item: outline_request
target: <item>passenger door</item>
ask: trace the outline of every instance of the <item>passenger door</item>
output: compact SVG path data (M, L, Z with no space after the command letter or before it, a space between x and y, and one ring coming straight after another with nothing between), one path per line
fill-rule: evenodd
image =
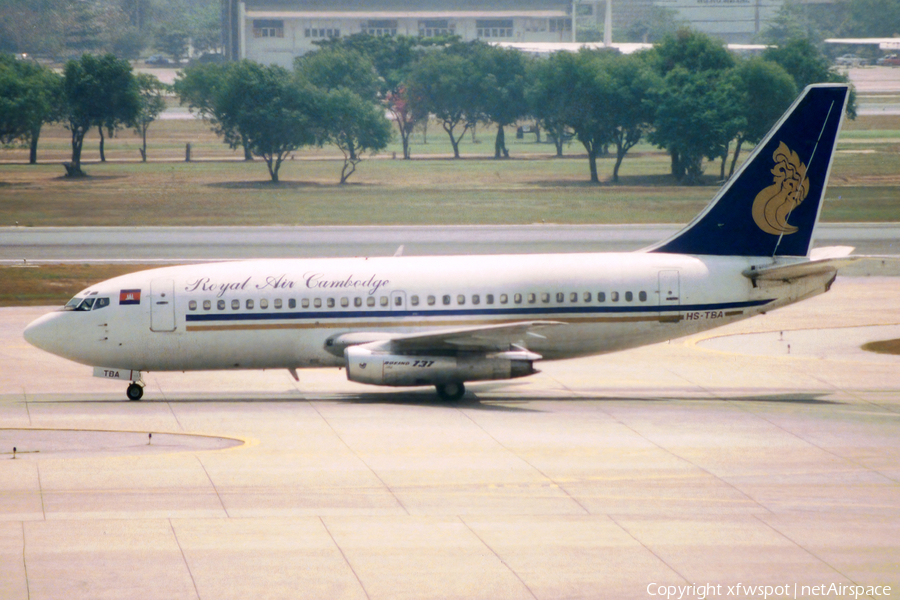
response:
M170 332L175 331L176 327L174 293L174 281L170 279L157 279L151 281L151 291L150 295L151 313L151 330L155 332Z

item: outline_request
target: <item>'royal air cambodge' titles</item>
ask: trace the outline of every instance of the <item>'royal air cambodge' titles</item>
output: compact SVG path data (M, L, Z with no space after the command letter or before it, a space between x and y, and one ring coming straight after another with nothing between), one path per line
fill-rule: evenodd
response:
M378 278L374 273L370 276L357 276L352 274L345 277L330 277L323 273L304 273L301 279L297 280L290 279L287 275L272 275L264 277L249 277L242 281L222 282L213 281L208 277L203 277L189 282L185 287L185 292L215 292L218 298L224 296L227 291L243 291L248 289L263 290L269 289L276 290L318 289L363 290L369 295L374 295L381 288L389 284L390 280Z

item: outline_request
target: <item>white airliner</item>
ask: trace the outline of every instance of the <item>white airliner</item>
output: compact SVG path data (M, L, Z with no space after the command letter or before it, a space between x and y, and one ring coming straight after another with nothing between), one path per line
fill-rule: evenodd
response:
M828 291L852 247L809 253L849 93L846 85L813 85L805 90L698 218L673 237L645 250L629 253L257 260L159 268L122 276L88 287L62 308L33 321L23 333L29 343L56 355L94 367L95 376L131 381L126 396L135 401L143 396L142 372L207 370L286 369L296 378L300 368L340 367L351 381L384 386L435 386L441 399L458 399L465 393L464 382L516 378L536 373L534 363L617 351L676 338L741 320Z

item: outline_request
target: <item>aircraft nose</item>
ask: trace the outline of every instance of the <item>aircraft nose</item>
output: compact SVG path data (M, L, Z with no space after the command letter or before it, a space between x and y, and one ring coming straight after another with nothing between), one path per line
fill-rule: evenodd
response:
M49 313L35 320L26 327L23 333L25 340L33 346L51 353L58 354L61 340L59 330L60 313Z

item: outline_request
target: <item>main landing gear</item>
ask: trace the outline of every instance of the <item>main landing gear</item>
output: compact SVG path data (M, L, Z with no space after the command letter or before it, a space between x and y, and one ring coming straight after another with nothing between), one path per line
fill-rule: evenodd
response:
M133 382L127 387L126 394L129 400L133 401L137 401L141 399L143 395L143 390L144 386L142 382Z
M440 398L445 401L456 401L462 398L465 394L465 385L461 382L456 383L440 384L436 385L436 390L439 397Z

